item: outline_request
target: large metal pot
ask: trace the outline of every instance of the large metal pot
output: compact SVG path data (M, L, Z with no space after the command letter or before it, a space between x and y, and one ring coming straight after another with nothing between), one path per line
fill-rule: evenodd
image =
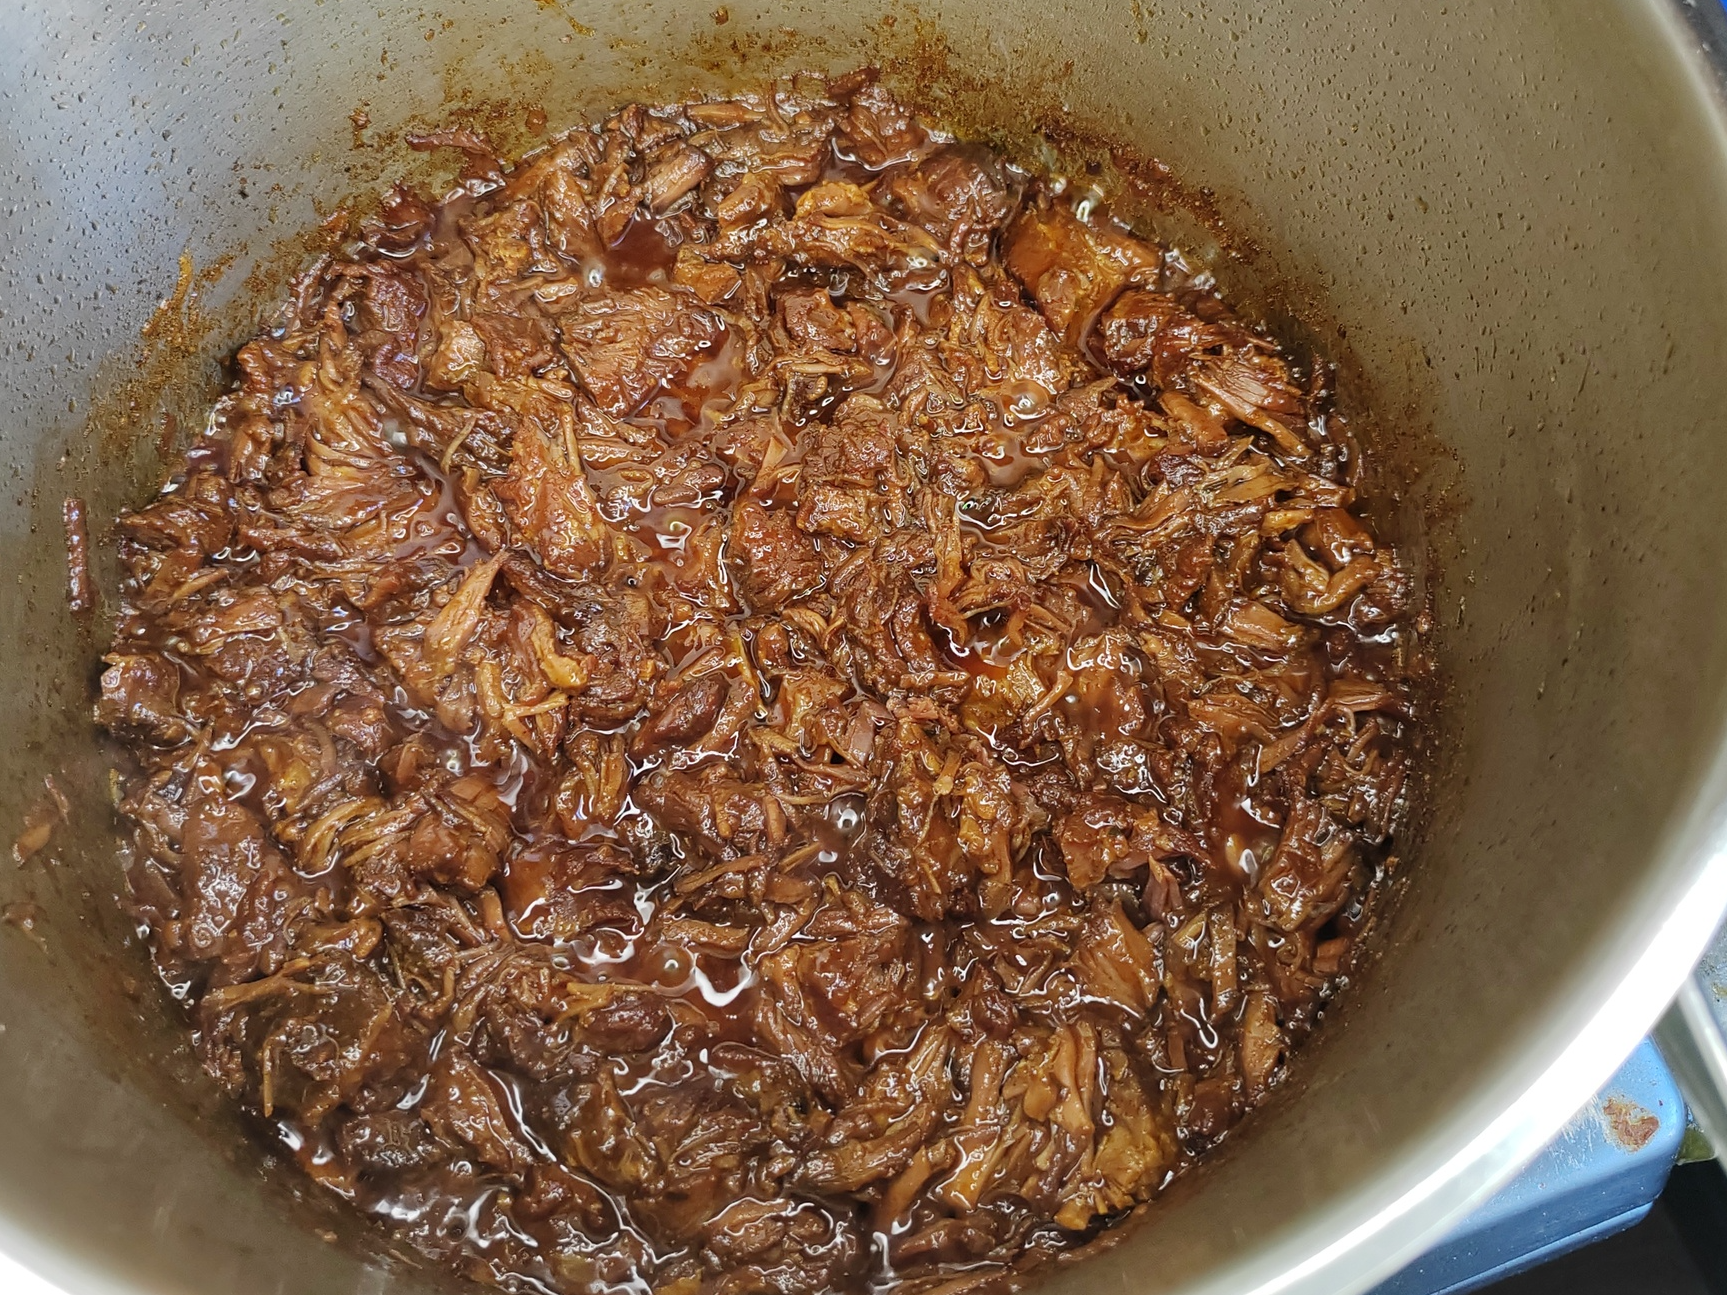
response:
M1407 481L1380 501L1408 544L1427 551L1447 687L1428 823L1380 956L1296 1065L1293 1083L1110 1250L1048 1276L1046 1291L1354 1291L1408 1257L1536 1148L1648 1029L1727 904L1727 600L1719 596L1727 566L1727 120L1691 14L1658 0L1452 4L948 0L920 13L883 1L727 0L451 0L436 9L335 0L14 0L0 17L0 436L12 474L0 507L0 651L7 663L0 824L17 825L51 768L75 807L50 848L0 882L13 929L0 931L0 1246L76 1292L420 1292L439 1283L381 1249L366 1228L271 1166L196 1072L114 898L119 878L103 754L88 723L89 684L106 627L67 615L59 511L67 494L88 500L95 534L160 476L163 409L189 426L230 348L311 244L290 238L386 175L423 166L398 143L403 126L461 111L519 147L525 105L541 105L555 128L634 95L671 97L774 71L882 61L890 81L1025 149L1043 126L1074 156L1113 136L1158 155L1192 190L1153 192L1145 220L1215 256L1231 288L1343 363L1349 400L1378 414L1362 432ZM1199 214L1242 236L1219 250ZM184 249L194 269L162 309Z

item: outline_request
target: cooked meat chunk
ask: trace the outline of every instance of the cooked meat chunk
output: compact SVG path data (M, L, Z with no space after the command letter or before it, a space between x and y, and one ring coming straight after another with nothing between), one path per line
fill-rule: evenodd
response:
M724 330L717 319L692 295L652 286L581 299L578 309L561 315L559 328L563 348L583 386L603 410L616 418L633 414L651 393L687 369L701 353L714 349Z
M912 159L924 148L929 138L928 132L916 119L914 114L879 86L871 83L850 96L845 113L840 122L838 146L871 171L878 171L893 163Z
M789 509L768 507L746 498L735 506L731 535L733 549L740 572L743 592L753 607L764 612L777 610L820 587L827 573L817 548L805 531L799 529Z
M781 297L779 303L787 332L794 341L817 349L839 352L855 350L857 342L856 328L851 318L835 306L826 291L788 292Z
M579 464L568 460L568 441L558 434L568 423L555 424L550 428L523 421L512 438L510 471L493 487L519 544L533 551L547 572L578 580L604 565L610 553L609 532L599 512L598 500Z
M982 150L949 146L917 166L891 172L883 183L906 219L929 230L953 257L979 267L987 263L994 236L1012 209L1013 197L998 161Z
M644 718L631 744L636 754L648 754L673 746L686 746L711 731L730 692L727 682L720 676L711 675L693 680L679 688L660 709Z
M651 163L643 183L644 202L648 210L655 215L662 215L698 186L713 169L713 159L697 148L679 141Z
M1357 450L1316 378L1233 312L1187 261L1132 234L1096 196L939 131L863 71L824 84L803 76L733 99L623 109L510 165L470 128L413 137L414 147L454 152L462 185L440 202L396 186L354 244L303 275L274 327L239 350L234 381L163 490L116 526L123 582L95 715L124 747L129 901L212 1076L314 1177L453 1270L513 1290L721 1295L956 1291L1020 1276L1152 1198L1278 1083L1374 916L1380 876L1411 799L1424 652L1411 577L1359 507ZM88 604L89 537L66 510L73 605Z
M128 653L117 651L106 657L108 667L101 676L101 697L96 710L98 721L119 736L169 745L182 741L197 730L180 715L180 667L156 653Z
M1114 370L1125 376L1148 371L1160 385L1171 385L1184 363L1197 352L1216 343L1216 333L1169 296L1141 289L1128 289L1108 309L1100 322L1100 348Z
M1077 344L1095 314L1109 305L1123 287L1131 283L1156 282L1162 259L1152 247L1097 218L1081 219L1072 206L1047 193L1042 193L1006 230L1002 254L1006 268L1031 295L1051 327L1070 345Z

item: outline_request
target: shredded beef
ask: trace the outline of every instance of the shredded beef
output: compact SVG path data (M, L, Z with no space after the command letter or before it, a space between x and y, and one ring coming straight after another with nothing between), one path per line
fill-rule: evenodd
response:
M357 243L306 272L276 326L240 349L235 384L160 495L120 523L123 599L96 715L132 752L122 808L135 840L130 894L210 1070L322 1182L424 1251L507 1289L708 1293L934 1290L1013 1275L1106 1229L1217 1142L1277 1080L1352 960L1407 807L1419 656L1409 575L1358 508L1355 452L1313 371L1235 317L1203 276L1062 185L933 129L862 74L718 102L626 109L508 166L471 130L414 138L464 157L464 186L441 203L397 187ZM74 535L73 600L88 583Z

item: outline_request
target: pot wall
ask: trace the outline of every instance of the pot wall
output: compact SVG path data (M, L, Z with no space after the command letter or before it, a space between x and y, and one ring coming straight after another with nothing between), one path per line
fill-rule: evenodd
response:
M403 127L465 113L519 148L526 105L542 105L556 130L632 96L674 98L784 71L881 61L888 79L971 131L992 129L1017 150L1097 154L1096 139L1120 138L1164 160L1238 238L1221 249L1194 203L1155 193L1141 205L1145 224L1217 258L1220 276L1286 333L1340 360L1364 438L1393 466L1379 506L1427 566L1447 687L1429 816L1380 955L1296 1065L1292 1083L1114 1248L1045 1279L1046 1290L1329 1291L1359 1287L1413 1249L1540 1144L1648 1028L1727 902L1722 819L1727 546L1717 496L1727 454L1727 135L1715 89L1675 11L1662 4L1205 4L951 0L930 9L734 1L722 26L710 3L463 0L424 10L352 2L19 0L0 15L0 405L0 446L13 475L0 507L0 644L12 681L0 695L0 825L17 825L51 769L77 808L48 851L0 884L35 930L0 929L0 1243L76 1291L421 1292L433 1280L386 1255L357 1222L268 1165L194 1067L114 900L120 879L102 750L87 717L104 624L67 615L58 509L68 493L87 499L98 544L116 512L155 486L164 410L193 429L224 353L250 332L336 202L432 164L399 145ZM164 309L186 251L187 298Z

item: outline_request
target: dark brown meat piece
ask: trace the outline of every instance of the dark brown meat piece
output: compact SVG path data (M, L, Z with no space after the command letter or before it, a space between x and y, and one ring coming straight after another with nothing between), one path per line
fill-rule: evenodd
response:
M662 215L700 184L713 169L712 159L701 150L679 142L652 162L642 186L644 204L653 215Z
M834 306L832 300L825 291L789 292L780 297L780 308L787 332L795 342L819 349L836 352L852 351L857 345L856 327L848 315Z
M869 85L851 97L847 110L839 125L839 146L867 168L878 171L892 163L912 159L925 145L929 135L911 112L878 85Z
M101 696L96 709L97 720L116 734L164 745L179 743L195 730L182 716L179 709L180 671L172 662L157 654L113 652L105 659L108 665L101 678Z
M567 943L603 926L627 933L637 927L639 917L626 896L624 883L637 869L629 852L604 843L575 846L555 842L528 846L507 861L499 890L506 910L516 929L527 938Z
M1139 289L1123 292L1104 314L1099 326L1100 348L1116 373L1126 376L1148 371L1160 386L1174 383L1183 365L1195 353L1222 340L1197 317L1166 295Z
M988 261L993 237L1012 209L1012 198L995 159L980 150L953 147L942 149L915 167L891 173L884 183L906 219L931 231L953 257L981 267Z
M718 320L692 295L651 286L584 299L578 312L564 315L560 321L561 342L579 380L602 409L616 418L632 414L652 392L686 369L698 355L715 347L723 332Z
M1120 230L1094 219L1082 220L1068 204L1041 194L1037 203L1023 212L1006 231L1003 249L1004 265L1033 297L1051 327L1070 345L1076 345L1096 314L1110 304L1125 285L1155 280L1162 261L1152 248Z
M579 580L604 564L609 556L609 534L599 513L597 499L579 464L569 460L571 421L561 408L543 419L525 418L512 438L510 471L494 489L520 543L532 549L546 569L557 575ZM548 398L540 396L527 409L543 408Z
M731 538L743 591L751 606L761 611L775 611L820 587L826 572L815 544L798 528L790 511L782 508L770 509L746 498L735 507Z
M651 754L668 747L687 745L711 731L729 692L725 679L710 675L690 682L677 690L663 707L643 721L632 743L632 752L638 756Z
M419 1114L403 1111L387 1111L372 1115L358 1116L344 1123L338 1135L338 1145L347 1161L361 1171L382 1174L395 1174L428 1166L442 1157L440 1146Z
M949 1291L1021 1276L1149 1200L1277 1084L1376 914L1378 884L1411 801L1423 657L1409 575L1357 506L1358 464L1317 379L1232 314L1204 277L1113 221L1097 198L937 131L862 71L827 84L803 76L733 99L621 110L508 166L481 134L458 128L409 139L459 159L463 186L439 203L396 186L351 245L298 280L275 328L240 348L233 384L159 496L119 519L116 625L95 716L127 749L128 903L213 1075L308 1172L443 1264L506 1289L711 1295ZM67 501L69 602L91 598L82 511ZM21 860L47 840L48 808L18 841Z

